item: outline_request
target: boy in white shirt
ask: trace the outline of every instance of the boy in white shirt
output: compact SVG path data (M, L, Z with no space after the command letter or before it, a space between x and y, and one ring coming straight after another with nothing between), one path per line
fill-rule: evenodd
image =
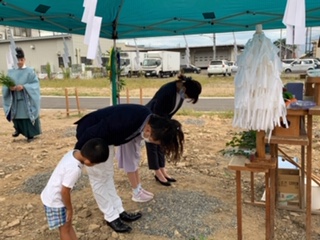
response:
M105 140L97 137L86 142L80 150L75 149L68 152L60 161L53 172L46 186L41 193L41 199L44 206L47 219L50 231L52 229L59 228L60 240L65 239L76 240L77 238L75 231L72 225L72 219L73 211L70 192L81 175L83 164L89 167L106 161L109 157L113 157L113 146L108 146Z

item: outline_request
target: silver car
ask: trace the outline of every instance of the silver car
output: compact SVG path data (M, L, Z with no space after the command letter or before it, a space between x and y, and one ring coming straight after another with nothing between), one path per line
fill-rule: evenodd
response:
M317 60L313 59L298 59L289 64L283 64L283 70L285 73L298 72L305 72L309 70L313 70L313 69L317 68Z

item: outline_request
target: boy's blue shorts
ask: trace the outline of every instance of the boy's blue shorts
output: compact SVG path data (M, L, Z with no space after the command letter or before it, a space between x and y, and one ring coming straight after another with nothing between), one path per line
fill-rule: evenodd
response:
M44 205L46 215L48 224L50 230L55 229L65 224L66 222L66 209L65 207L59 208L54 208L48 207Z

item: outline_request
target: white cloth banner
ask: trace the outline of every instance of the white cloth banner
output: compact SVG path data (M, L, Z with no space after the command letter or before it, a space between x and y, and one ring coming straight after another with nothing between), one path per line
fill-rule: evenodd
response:
M18 69L18 64L17 66L18 61L16 55L17 54L16 51L16 47L13 37L13 33L11 27L10 29L10 33L9 37L10 41L10 44L9 49L10 47L9 53L11 54L12 64L12 68L16 69L17 67Z
M98 42L97 50L96 59L96 66L101 68L103 63L102 58L102 54L101 47L99 41Z
M188 45L187 40L184 34L184 38L186 45L185 56L187 68L188 67L190 66L190 51Z
M305 0L288 0L287 3L283 19L283 22L286 26L287 33L286 40L286 44L295 45L305 44L305 38L306 30L305 23L306 19L305 14Z
M9 53L6 53L6 57L7 67L8 70L13 68L14 64L11 51L11 49L9 46Z
M135 63L134 68L134 69L139 70L140 70L141 66L140 65L140 55L137 43L136 44L136 39L134 39L135 46L136 50L136 55L134 59L135 60L134 65Z

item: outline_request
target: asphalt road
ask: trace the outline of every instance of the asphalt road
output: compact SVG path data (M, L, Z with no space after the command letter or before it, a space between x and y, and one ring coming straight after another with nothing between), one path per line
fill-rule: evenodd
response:
M200 98L196 104L192 104L185 101L181 109L192 109L198 111L232 111L234 108L234 98ZM79 100L80 109L84 109L93 110L105 107L110 105L110 98L108 97L102 98L104 97L80 97ZM66 109L67 102L65 97L42 96L41 101L41 109ZM69 97L69 108L72 110L77 109L77 105L75 97ZM135 103L140 104L140 98L130 98L130 103ZM142 100L142 104L146 104L151 98L145 98ZM121 98L120 101L122 103L126 103L126 98ZM2 108L2 98L0 98L0 105Z

